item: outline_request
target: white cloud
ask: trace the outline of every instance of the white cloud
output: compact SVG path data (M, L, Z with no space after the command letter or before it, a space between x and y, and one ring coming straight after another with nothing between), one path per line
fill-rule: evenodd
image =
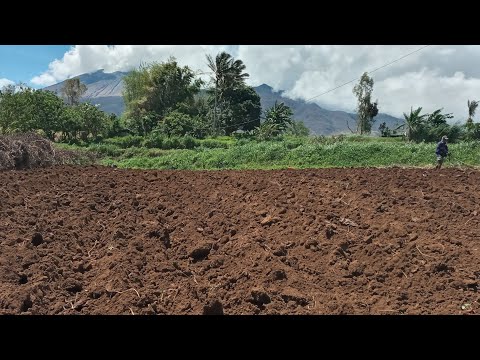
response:
M205 54L215 54L223 50L229 51L233 56L244 61L250 76L248 83L255 86L265 83L277 90L285 90L287 95L294 98L309 99L354 79L358 79L364 71L378 70L370 74L375 79L373 98L378 98L380 111L401 117L403 112L409 112L410 107L422 106L426 112L443 107L445 111L454 113L456 120L465 120L467 112L466 100L480 100L480 69L477 65L480 58L480 46L449 46L433 45L406 57L405 55L419 49L420 45L403 46L317 45L218 46L190 45L174 46L170 45L158 46L131 45L119 46L96 46L78 45L70 49L62 58L51 63L48 70L31 80L36 85L49 85L73 76L103 68L107 72L131 70L142 62L163 61L174 55L181 65L188 65L195 70L207 70ZM311 100L326 108L353 111L357 102L352 92L356 81Z
M106 72L123 71L128 71L142 63L156 61L165 61L171 56L175 56L181 65L189 65L195 70L207 70L205 54L215 54L219 51L226 50L232 50L225 46L221 46L181 45L177 46L171 45L119 45L115 46L97 45L76 45L66 52L61 60L57 59L50 63L48 70L38 76L34 77L31 81L34 85L46 86L54 84L68 78L82 74L102 69Z
M4 78L0 78L0 90L5 86L14 84L14 82L8 79Z

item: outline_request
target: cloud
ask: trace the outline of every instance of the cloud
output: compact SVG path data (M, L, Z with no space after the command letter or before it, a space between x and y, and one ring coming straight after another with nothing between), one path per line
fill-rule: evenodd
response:
M119 45L115 46L99 45L78 45L73 47L65 53L62 59L57 59L50 63L47 71L31 79L31 82L36 85L45 86L51 85L71 77L102 69L106 72L123 71L128 71L138 66L142 63L146 63L154 61L165 61L171 56L175 56L181 65L188 65L194 70L208 70L206 63L206 54L215 54L221 50L232 51L231 47L223 46L181 45L177 46L171 45Z
M4 78L0 78L0 89L1 89L5 86L14 84L14 82L8 79Z
M480 58L480 46L469 46L433 45L419 51L421 45L384 46L342 45L253 45L222 46L206 45L155 45L149 46L139 45L106 46L88 45L78 45L71 48L63 57L52 62L46 71L30 80L34 84L44 86L53 84L67 78L103 68L107 72L131 70L142 62L164 61L170 56L175 56L181 65L187 65L196 70L207 71L205 54L215 54L223 50L244 61L250 76L248 83L254 86L265 83L277 90L285 90L286 96L305 100L309 99L328 109L354 111L357 102L351 90L363 72L369 71L375 82L373 96L379 100L379 111L401 117L403 112L409 112L411 107L421 106L427 112L443 107L445 111L454 113L456 120L465 120L467 113L467 100L480 100L480 69L477 65ZM340 86L352 80L348 85Z

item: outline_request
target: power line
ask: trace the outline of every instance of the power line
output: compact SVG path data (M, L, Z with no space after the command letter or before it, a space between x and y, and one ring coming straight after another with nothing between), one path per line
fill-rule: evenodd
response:
M426 45L407 54L386 64L372 70L367 73L372 73L386 67L407 57L428 47L432 45ZM358 80L361 78L356 78L354 79L349 81L323 93L315 96L304 101L307 102L313 99L321 96L353 82ZM256 120L252 120L254 121L250 121L238 124L235 124L235 126L245 125L254 122L258 121ZM228 127L222 127L218 129L225 129L230 126L226 126ZM205 130L209 128L201 128L201 130ZM208 72L203 72L204 75Z
M411 55L432 45L426 45L397 59L393 61L368 72L366 73L372 73L388 66ZM326 94L337 89L353 82L360 79L361 78L356 78L354 79L349 81L325 92L308 99L304 101L307 102L311 100Z

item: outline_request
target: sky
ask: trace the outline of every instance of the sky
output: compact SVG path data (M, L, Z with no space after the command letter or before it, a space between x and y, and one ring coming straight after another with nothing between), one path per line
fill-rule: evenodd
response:
M135 45L10 46L0 46L0 86L21 81L37 89L60 82L67 78L102 69L106 72L127 71L138 66L141 62L164 61L171 56L175 56L180 65L187 65L196 71L208 71L205 54L215 55L221 51L227 51L234 57L243 61L250 76L246 83L253 86L268 84L276 90L284 90L287 97L315 102L328 110L341 110L354 112L357 100L351 90L366 70L374 81L373 99L378 99L380 112L399 117L412 108L422 107L425 113L441 108L455 116L455 121L463 121L468 117L467 100L480 100L480 46L450 45L268 45Z

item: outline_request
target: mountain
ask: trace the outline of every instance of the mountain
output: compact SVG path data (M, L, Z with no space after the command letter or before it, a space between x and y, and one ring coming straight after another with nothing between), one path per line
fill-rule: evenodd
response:
M261 98L261 105L264 110L272 106L276 101L283 102L288 106L292 108L295 120L302 120L306 126L310 129L313 134L318 134L329 135L343 133L349 133L347 122L352 130L355 126L355 114L342 111L333 111L325 109L314 103L307 103L301 100L294 100L283 96L283 91L274 92L272 87L263 84L254 88ZM78 76L81 82L87 86L87 90L82 99L82 101L100 105L100 107L103 111L120 115L125 108L122 96L123 84L122 78L129 73L123 72L105 73L102 69L98 71ZM391 128L404 122L402 120L389 115L380 113L375 118L376 121L372 130L377 130L379 125L384 121ZM50 90L60 95L64 82L63 82L44 88L44 90Z
M300 100L295 100L282 96L283 91L274 92L272 87L263 84L255 88L261 99L262 108L265 109L274 105L275 101L283 102L293 110L295 120L302 120L307 127L315 134L321 134L328 135L348 132L347 120L350 128L355 129L355 124L356 114L350 113L343 111L335 111L327 110L314 103L310 103ZM373 130L377 130L379 125L384 121L390 129L396 125L404 122L402 120L386 114L379 113L375 118L375 122L373 126Z
M123 77L129 73L125 72L104 73L103 69L95 72L78 76L81 82L87 86L87 90L82 99L85 102L90 102L94 104L99 104L101 109L106 112L120 115L124 109L124 103L122 95L123 87ZM60 83L46 87L43 89L55 92L58 95L60 95L64 82L60 82Z

